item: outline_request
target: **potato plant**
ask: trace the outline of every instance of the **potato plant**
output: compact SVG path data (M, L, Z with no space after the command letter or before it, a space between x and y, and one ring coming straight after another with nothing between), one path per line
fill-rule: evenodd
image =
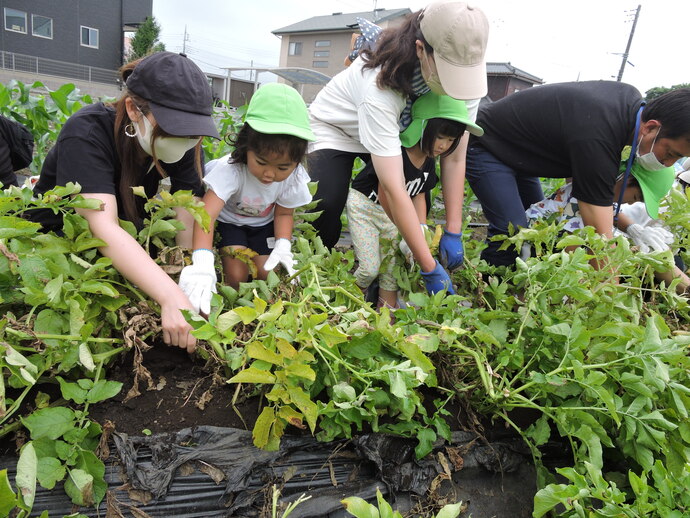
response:
M690 340L688 299L653 281L653 270L670 268L671 253L639 255L622 238L608 243L586 229L564 238L556 224L545 223L504 238L506 247L530 242L539 254L509 269L490 267L478 258L482 243L468 241L465 267L453 274L458 296L424 294L416 268L402 262L397 273L410 304L404 309L378 313L365 302L353 279L353 253L327 250L309 227L310 214L302 214L293 248L299 269L293 279L272 272L266 281L245 282L238 290L219 285L208 320L188 313L200 345L198 354L235 386L255 386L264 403L257 422L251 424L255 446L274 450L291 427L303 429L325 441L352 436L364 430L383 431L416 438L418 458L427 454L435 442L451 438L446 405L454 398L479 415L513 428L530 448L539 476L533 516L684 516L690 513L687 499L690 462ZM97 505L104 495L103 465L94 452L102 430L88 418L88 407L118 393L122 387L108 379L108 365L117 354L159 341L156 304L124 279L97 250L102 243L92 237L85 220L73 212L75 207L95 208L93 202L79 197L79 186L68 184L34 199L31 190L11 188L0 193L0 438L25 427L29 438L20 451L16 481L0 470L0 514L30 515L37 484L52 489L60 481L76 505ZM37 139L51 140L69 112L85 101L67 87L43 99L14 83L0 90L5 113L31 122ZM179 225L173 218L173 207L186 207L203 226L208 224L207 214L189 193L163 193L145 204L149 215L142 230L122 224L145 248L161 250L161 261L182 255L172 242ZM673 193L663 217L685 247L689 238L687 197ZM542 465L541 447L553 440L563 441L572 451L573 465L559 468L560 481ZM38 207L65 214L62 234L44 233L21 215ZM515 423L514 412L523 408L535 413L535 420L524 428ZM221 143L205 147L208 157L222 156L230 149ZM61 400L51 400L42 389L44 383L60 387ZM237 115L218 114L224 129L235 128ZM606 260L607 268L594 270L592 259ZM362 513L389 509L380 501L378 510L362 505ZM32 167L37 170L44 151L40 151Z

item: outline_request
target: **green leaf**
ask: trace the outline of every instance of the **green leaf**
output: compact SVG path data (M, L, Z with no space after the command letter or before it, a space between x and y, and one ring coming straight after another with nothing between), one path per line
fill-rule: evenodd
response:
M28 442L22 449L17 464L17 472L15 480L18 489L22 500L28 509L32 509L36 493L37 468L38 462L32 443Z
M290 387L289 390L290 397L293 402L304 415L313 434L316 427L316 422L318 415L318 407L309 397L309 396L305 391L298 387Z
M13 491L7 474L7 469L2 469L0 472L0 516L9 516L10 511L18 504L17 497Z
M35 256L23 256L19 265L18 270L22 278L23 283L28 287L42 290L46 283L50 281L53 277L48 268L45 262L42 258Z
M341 502L345 507L348 513L357 518L380 518L379 513L375 506L358 497L350 497L342 500Z
M286 374L310 380L311 381L315 381L316 377L315 373L311 367L307 365L298 363L293 363L284 368Z
M66 319L62 315L51 309L43 309L37 316L34 325L34 331L38 333L53 334L62 334L65 330Z
M421 459L430 453L433 449L433 445L436 440L437 436L434 430L430 428L425 428L417 431L417 437L418 443L415 449L416 458Z
M257 341L254 341L247 345L246 349L247 355L251 358L265 361L274 365L283 365L283 358L278 354L273 351L268 350L263 344Z
M86 401L90 403L96 403L113 397L121 391L123 385L121 382L102 380L98 380L88 392L86 396Z
M551 432L549 424L549 420L548 416L544 414L534 423L527 429L526 434L527 436L532 438L535 446L539 446L545 444L550 437Z
M342 352L348 356L363 360L374 357L380 352L383 339L381 334L378 330L358 337L353 337L349 342L347 348Z
M455 504L448 504L443 507L437 514L435 518L457 518L460 514L464 508L462 502L459 502Z
M242 371L241 371L227 381L227 383L259 383L268 384L276 382L276 378L270 371L260 370L254 367L250 367Z
M239 316L241 320L245 325L250 323L257 318L258 314L255 308L247 306L239 307L231 311L235 312Z
M93 476L81 469L71 469L68 473L64 486L65 491L71 499L73 503L83 506L90 506L94 504L93 491Z
M275 413L272 407L264 407L261 413L256 419L254 428L252 434L254 445L258 448L265 449L268 445L272 427L276 418Z
M216 321L216 325L217 329L221 334L225 333L236 325L240 322L242 322L242 318L235 310L231 310L219 315Z
M23 424L30 432L32 439L48 438L53 440L57 439L74 427L75 415L71 409L64 407L54 407L39 410L28 416L22 419Z
M65 477L66 470L60 460L54 457L43 457L38 459L37 477L41 486L47 489L53 489L56 483Z
M577 493L578 489L573 486L569 486L562 484L550 484L536 493L534 499L534 507L532 515L533 518L540 518L559 504L567 501L568 497L563 494L569 489L574 497Z
M56 376L59 382L62 395L65 399L73 401L78 404L82 404L86 402L86 398L87 390L79 386L79 384L66 381L60 376Z

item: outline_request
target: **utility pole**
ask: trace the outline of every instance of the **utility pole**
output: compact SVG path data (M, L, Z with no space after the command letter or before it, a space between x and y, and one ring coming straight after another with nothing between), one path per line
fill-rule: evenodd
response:
M617 78L617 82L621 82L626 63L628 62L628 58L630 49L639 15L642 6L638 4L635 15L633 23L627 44L626 49L623 55L622 60L621 66Z
M186 43L188 40L187 29L187 25L185 25L184 32L183 40L183 44L182 53L185 54L186 54Z

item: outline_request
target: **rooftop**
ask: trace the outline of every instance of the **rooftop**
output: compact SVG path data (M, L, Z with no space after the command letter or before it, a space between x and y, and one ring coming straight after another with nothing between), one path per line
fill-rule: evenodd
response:
M377 24L412 13L409 8L391 9L386 9L380 8L373 11L368 11L353 13L333 13L329 15L317 16L272 31L272 33L277 35L293 33L347 30L351 31L357 24L357 17L364 18L372 22Z
M512 66L510 62L487 62L487 75L494 76L498 76L505 75L518 78L536 84L543 84L543 79L528 73L514 66Z

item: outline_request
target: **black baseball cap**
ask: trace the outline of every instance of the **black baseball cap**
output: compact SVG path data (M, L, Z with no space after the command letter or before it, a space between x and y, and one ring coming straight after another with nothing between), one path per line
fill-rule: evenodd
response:
M136 66L126 81L126 86L129 91L147 100L156 121L166 133L176 136L208 136L221 139L211 115L213 101L211 89L206 76L196 64L184 54L168 52L158 52L144 58Z

